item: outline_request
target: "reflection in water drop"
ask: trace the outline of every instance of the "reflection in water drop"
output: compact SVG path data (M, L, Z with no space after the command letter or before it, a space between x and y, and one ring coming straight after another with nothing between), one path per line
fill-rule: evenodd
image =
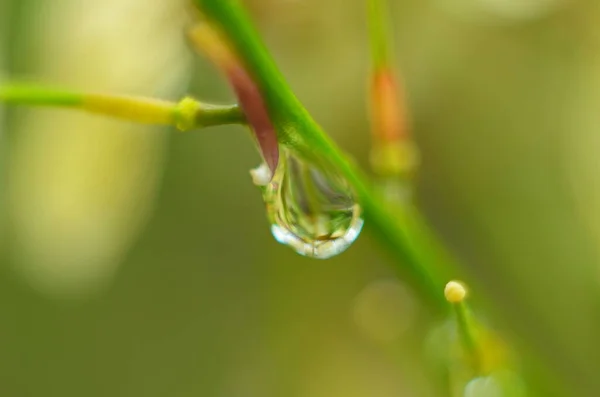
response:
M281 148L281 157L275 174L265 186L264 166L262 166L251 172L255 183L263 186L263 196L267 209L267 214L271 223L271 232L277 241L291 247L301 255L323 259L337 255L347 249L357 238L362 228L361 208L357 203L352 189L344 179L328 170L300 159L287 149Z

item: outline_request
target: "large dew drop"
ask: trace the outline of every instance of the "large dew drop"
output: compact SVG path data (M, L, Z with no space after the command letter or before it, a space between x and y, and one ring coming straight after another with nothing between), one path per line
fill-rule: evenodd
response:
M301 255L323 259L337 255L347 249L357 238L362 228L361 208L357 203L353 192L346 180L334 173L299 158L286 149L282 149L278 167L273 177L269 182L270 170L264 165L251 172L255 184L263 186L263 195L273 235L278 242L289 246Z

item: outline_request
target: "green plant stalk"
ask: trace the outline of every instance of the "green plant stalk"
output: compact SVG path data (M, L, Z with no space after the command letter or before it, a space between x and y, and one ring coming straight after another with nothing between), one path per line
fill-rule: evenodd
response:
M454 270L454 265L449 262L444 250L425 225L415 208L409 207L399 210L392 210L371 186L364 174L350 161L312 118L294 95L263 44L245 12L238 2L233 0L194 0L200 10L227 38L260 89L268 108L269 113L277 130L279 142L291 148L306 158L327 161L341 173L354 188L363 207L367 223L380 240L389 246L399 261L396 268L403 277L407 278L423 300L430 303L430 307L439 312L446 312L448 307L443 294L445 281L451 278L449 273ZM395 211L402 211L399 217Z
M391 47L391 30L389 26L389 22L387 16L386 0L367 0L368 14L368 26L371 54L372 66L375 71L389 67L390 63Z
M198 102L190 98L185 98L178 103L149 98L74 92L24 84L11 84L4 86L0 86L0 102L15 105L20 105L70 108L113 117L121 119L140 123L164 125L175 125L181 130L227 124L237 124L246 122L243 114L237 105L215 105Z
M229 124L246 124L245 116L237 104L227 105L218 105L203 103L202 111L196 114L194 127L205 127Z
M476 376L481 375L482 365L483 361L481 351L481 346L477 338L477 332L473 323L470 311L464 300L463 301L452 304L455 312L458 332L464 351L465 351L470 362L471 367Z
M71 92L55 89L47 89L31 85L19 84L9 84L11 85L0 86L0 102L16 105L41 106L70 107L76 108L82 106L83 102L83 94Z
M368 33L370 44L370 67L368 105L372 134L372 147L370 157L371 168L378 178L378 182L383 189L391 190L397 192L411 190L411 180L418 162L418 149L410 137L406 105L402 88L393 65L393 51L392 30L389 23L388 0L366 0L368 11ZM387 193L391 201L402 202L399 198Z

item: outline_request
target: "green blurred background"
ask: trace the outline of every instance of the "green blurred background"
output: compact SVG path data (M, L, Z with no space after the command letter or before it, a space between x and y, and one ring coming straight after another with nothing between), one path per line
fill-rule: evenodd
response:
M185 134L63 111L4 108L0 136L0 396L201 396L222 397L313 396L444 396L428 367L422 340L444 319L431 320L404 282L395 278L387 255L367 230L346 253L327 261L305 259L271 239L259 191L253 186L248 173L260 160L247 133L239 127L221 127ZM455 276L468 282L478 317L505 336L522 356L524 373L535 372L543 395L596 396L600 394L600 293L599 243L600 239L600 27L600 4L591 0L391 0L398 68L406 86L414 135L421 149L422 163L417 182L417 200L430 222L463 266ZM234 99L219 75L203 58L191 54L182 35L189 22L189 4L184 0L60 0L0 0L0 79L23 79L78 89L158 96L175 100L188 93L203 100L226 103ZM336 141L366 169L370 142L365 103L369 64L364 2L339 0L246 0L247 5L274 56L299 98ZM529 360L543 364L544 372L528 366Z

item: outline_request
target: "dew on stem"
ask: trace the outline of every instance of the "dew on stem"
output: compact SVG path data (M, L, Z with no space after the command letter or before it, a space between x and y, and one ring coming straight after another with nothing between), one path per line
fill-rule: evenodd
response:
M326 259L345 251L358 237L363 225L362 210L351 187L345 179L328 168L300 158L289 149L280 148L281 155L279 164L272 178L267 175L268 168L264 166L259 167L251 172L255 184L262 186L263 196L265 202L273 236L279 242L292 248L301 255L315 258Z

